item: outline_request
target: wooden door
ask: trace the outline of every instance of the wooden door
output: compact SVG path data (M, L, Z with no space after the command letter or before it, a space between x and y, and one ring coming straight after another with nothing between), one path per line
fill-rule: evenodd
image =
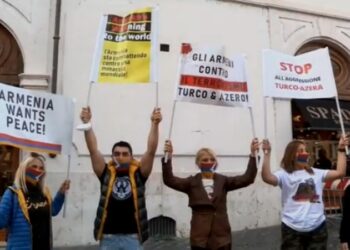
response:
M23 58L20 50L18 45L16 41L12 35L4 26L0 25L0 82L14 86L19 86L19 74L23 72ZM14 177L17 167L19 163L19 149L6 145L0 145L0 198L7 186L12 185ZM0 229L0 242L5 241L5 231Z

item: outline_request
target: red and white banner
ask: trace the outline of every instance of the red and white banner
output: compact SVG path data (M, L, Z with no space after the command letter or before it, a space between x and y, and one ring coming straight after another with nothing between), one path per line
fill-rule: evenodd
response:
M56 153L70 154L72 142L72 138L74 111L74 104L72 99L66 97L38 91L34 91L18 88L3 84L0 84L0 144L10 145L28 150Z
M237 106L246 107L250 106L249 99L247 78L245 68L245 60L243 56L239 55L228 57L225 55L225 51L223 47L212 47L182 43L181 57L180 77L176 91L176 100L183 101L205 104L225 106Z
M263 53L263 74L264 96L283 98L295 98L302 99L325 98L333 97L337 96L337 92L331 63L329 55L328 48L320 49L296 56L292 56L284 54L271 50L265 50Z

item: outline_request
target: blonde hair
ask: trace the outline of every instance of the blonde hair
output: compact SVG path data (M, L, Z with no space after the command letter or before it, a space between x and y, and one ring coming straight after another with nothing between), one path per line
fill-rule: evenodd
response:
M14 183L16 187L17 188L22 189L26 194L28 191L28 189L26 183L26 170L29 165L32 161L36 159L41 161L43 165L45 170L46 170L45 163L45 157L39 154L35 153L31 153L30 156L26 157L19 165L15 175ZM44 191L44 178L42 178L39 183L39 185L42 191Z
M199 149L197 153L196 152L195 163L198 165L201 158L202 158L204 154L208 154L214 158L217 163L217 157L215 153L212 149L208 148L202 148L200 149Z

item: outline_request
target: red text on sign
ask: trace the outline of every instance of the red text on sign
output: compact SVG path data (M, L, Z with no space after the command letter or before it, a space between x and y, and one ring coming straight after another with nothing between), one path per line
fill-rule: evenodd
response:
M294 72L300 75L303 74L308 74L312 67L312 64L308 63L308 64L301 65L297 65L290 63L280 62L280 69L283 71L287 71Z

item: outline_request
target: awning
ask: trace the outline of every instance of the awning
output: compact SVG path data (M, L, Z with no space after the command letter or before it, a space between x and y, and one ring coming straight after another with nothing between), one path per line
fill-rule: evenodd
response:
M339 117L336 105L335 99L312 99L308 100L304 99L293 99L292 102L293 116L297 116L298 113L302 116L303 128L315 130L340 130L340 126ZM342 112L343 121L345 129L350 129L350 101L340 101L340 105Z

